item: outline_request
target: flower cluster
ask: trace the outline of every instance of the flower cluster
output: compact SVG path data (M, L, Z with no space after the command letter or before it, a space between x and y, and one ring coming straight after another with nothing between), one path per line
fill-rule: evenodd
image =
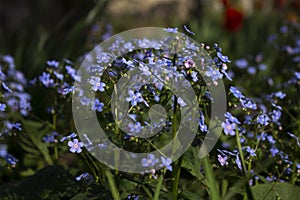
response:
M1 153L0 157L4 158L9 165L15 166L18 161L15 157L8 153L6 144L1 144L6 136L13 135L17 132L21 131L22 127L21 123L16 119L19 119L19 116L27 117L32 108L30 103L31 97L25 90L27 83L23 73L15 69L15 65L13 57L6 55L0 55L0 121L1 119L0 128L0 137Z
M199 99L199 111L200 115L198 136L203 138L208 130L204 114L212 99L208 86L217 86L223 78L232 79L227 72L227 64L231 62L228 57L222 54L222 49L216 44L211 48L203 44L196 46L186 35L180 35L177 28L168 28L164 30L171 35L160 41L145 38L126 41L119 37L108 48L109 52L95 48L96 58L88 57L88 61L95 60L80 70L80 80L75 83L74 93L79 103L78 108L86 111L86 115L90 115L88 110L96 111L97 116L101 118L100 124L108 136L115 143L130 149L134 149L138 152L147 152L155 150L155 146L148 145L146 140L142 138L159 130L156 138L151 138L151 143L157 143L159 138L164 137L170 140L175 133L172 126L176 126L177 121L175 121L176 109L187 107L189 99L178 95L183 94L188 87L192 87ZM170 172L172 168L172 159L162 155L160 159L151 154L146 158L142 158L139 162L148 172L158 167L166 167ZM148 115L149 109L156 104L163 104L166 114L165 119ZM110 151L112 147L103 140L96 143L104 151ZM243 98L244 104L249 107L253 106L248 99ZM118 102L110 109L111 99ZM116 125L111 121L112 117L116 119ZM126 106L118 105L125 102ZM178 38L172 35L178 33ZM95 148L93 143L90 148ZM211 59L208 55L214 55ZM87 135L86 141L90 141Z
M300 33L294 37L290 44L279 45L276 39L288 36L290 29L284 26L276 37L269 38L269 44L286 58L285 62L292 66L290 70L281 69L283 76L277 78L270 69L272 63L268 63L267 54L262 53L231 61L216 43L211 47L204 44L197 45L188 37L179 33L177 28L164 28L166 36L162 41L145 38L136 38L128 41L118 36L107 49L96 49L83 63L89 63L78 71L71 61L67 60L60 61L52 60L47 61L45 71L31 81L31 85L39 85L49 92L49 101L54 100L49 110L52 118L33 121L38 117L31 117L30 95L25 92L26 80L21 72L15 70L13 59L9 56L0 56L0 80L1 84L0 115L0 161L4 160L10 166L15 166L19 160L8 152L8 145L1 139L18 131L28 131L20 139L22 148L33 154L42 155L49 165L60 161L59 156L63 155L72 159L77 155L86 165L84 172L74 179L86 187L109 180L109 185L129 183L121 194L123 199L139 199L148 196L152 199L152 190L155 197L162 186L164 191L176 191L165 199L172 198L178 194L180 173L192 175L192 181L187 178L183 181L194 186L204 185L205 189L212 180L210 167L217 172L216 177L224 180L229 177L235 179L244 178L249 186L274 181L300 183L300 164L297 156L300 152L299 129L299 110L300 72L298 68L300 52ZM229 83L227 89L227 101L228 107L223 119L208 119L212 114L211 106L215 100L209 88L218 87L223 80ZM185 138L178 138L180 145L175 144L169 151L160 151L177 137L182 129L186 131L183 136L188 138L189 126L196 123L193 145L187 147L183 156L179 156L178 161L173 162L177 152L183 149L181 143ZM223 130L218 145L202 162L198 155L203 139L216 131ZM117 171L111 172L91 156L108 160L131 169L138 164L142 172L132 175ZM190 89L195 93L197 101L196 108L196 120L188 114L192 100L186 92ZM83 113L84 119L74 119L62 107L73 103L73 113ZM100 126L95 128L88 122L92 118L97 118ZM74 128L73 119L77 129L86 131L68 134ZM117 154L120 148L130 153L125 156ZM182 198L190 196L190 192L185 190L183 186ZM235 187L234 182L226 180L222 183ZM99 127L105 131L105 137L99 133ZM185 30L191 35L196 35L185 26ZM36 130L36 140L32 135L31 130ZM258 85L254 86L253 77ZM300 28L294 24L296 31Z
M233 97L229 102L230 111L225 114L226 121L222 123L224 134L237 137L232 138L236 142L231 142L227 139L223 140L223 149L218 151L217 157L221 166L226 166L230 167L230 162L235 163L238 168L248 174L252 177L250 184L268 181L291 181L291 173L299 175L298 168L299 164L299 160L295 159L295 152L299 152L299 135L291 133L299 127L289 124L299 116L295 108L295 104L299 103L299 72L291 66L297 67L297 57L299 53L299 25L295 24L289 24L280 29L279 33L269 38L269 44L272 48L276 50L285 58L284 62L276 61L272 68L280 68L275 70L269 71L270 64L267 64L267 55L260 53L254 56L250 56L236 60L233 64L236 66L230 74L240 74L235 78L235 82L243 86L244 91L250 92L256 97L250 100L237 87L231 86L229 90ZM276 166L276 170L268 165L263 173L249 168L263 160L270 160ZM257 83L249 82L249 75L255 76ZM276 40L282 41L282 37L290 42L287 44L278 43ZM290 68L287 70L282 66L288 64ZM277 76L280 71L282 73L280 77ZM242 144L235 146L229 144ZM293 180L300 181L297 178ZM292 35L289 39L286 38Z
M77 74L77 72L73 67L73 63L70 61L65 59L62 65L57 61L55 60L50 60L46 62L47 66L46 71L42 73L39 77L32 80L31 83L33 84L39 81L44 87L48 88L52 88L56 89L57 92L62 95L65 96L70 93L74 90L74 86L71 84L75 81L81 81L81 77Z

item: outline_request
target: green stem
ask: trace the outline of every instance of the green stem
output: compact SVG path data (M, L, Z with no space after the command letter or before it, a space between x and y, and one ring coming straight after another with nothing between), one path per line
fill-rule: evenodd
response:
M207 180L209 188L210 198L212 200L220 200L220 197L217 185L217 183L214 176L212 168L212 165L210 164L208 156L207 156L203 158L203 165Z
M159 196L163 181L164 176L164 172L162 175L161 173L159 180L158 179L158 184L157 184L153 200L159 200Z
M172 192L174 196L174 199L176 200L178 196L178 188L180 176L182 160L182 156L179 160L173 163L172 180ZM177 130L176 121L177 123L177 108L178 100L176 96L174 96L173 110L172 127L172 137L174 142L174 138L176 138ZM176 150L177 145L175 142L173 145L172 154L174 154Z
M152 195L148 188L146 186L142 185L143 190L144 190L150 199L153 199Z
M52 120L53 130L55 130L56 132L57 126L57 120L56 111L54 111ZM54 162L56 163L58 160L58 145L56 144L54 144ZM56 97L55 96L55 100L54 104L56 108L57 101Z
M80 154L88 167L90 171L94 177L97 183L99 180L99 178L96 171L97 171L97 168L96 168L94 163L93 162L89 157L89 156L84 153Z
M174 196L174 200L176 200L178 197L178 189L180 176L181 170L181 168L183 157L181 157L178 159L179 160L175 162L173 171L172 176L173 180L172 185L172 192Z
M293 172L292 175L290 182L292 185L295 185L297 178L297 174L296 176L297 172L296 164L294 162L292 169Z
M236 140L238 148L240 158L242 165L243 171L245 175L246 179L246 193L244 197L244 199L254 199L251 189L250 184L249 186L250 174L250 170L247 170L246 165L244 158L244 157L241 144L240 139L239 132L237 128L236 131ZM252 165L248 166L251 167L251 166ZM247 194L247 198L246 196Z
M58 147L56 142L54 145L54 159L55 157L54 161L56 162L57 161L59 156L58 155Z
M119 192L118 191L116 186L115 181L112 174L111 173L109 169L106 169L105 173L108 180L108 181L112 195L114 200L120 200Z
M245 175L247 175L247 170L243 154L242 147L240 142L240 138L238 129L236 129L236 140L239 153L240 159L242 164L242 168Z

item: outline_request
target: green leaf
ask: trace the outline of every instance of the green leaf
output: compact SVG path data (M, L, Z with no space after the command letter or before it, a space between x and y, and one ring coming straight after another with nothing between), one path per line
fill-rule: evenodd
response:
M198 181L193 181L193 182L189 184L188 188L184 189L180 194L180 196L184 197L184 199L194 199L196 197L197 197L196 199L201 199L205 198L206 195L207 197L207 188L202 182Z
M1 185L0 190L0 199L12 199L8 197L16 196L14 199L41 199L39 200L46 199L70 199L81 191L81 185L74 178L70 173L61 166L57 165L53 166L48 166L35 173L34 175L27 177L18 182L14 183L10 183L3 185Z
M51 131L50 127L43 124L39 122L23 120L23 124L30 140L31 141L26 144L30 143L34 146L30 147L24 146L21 146L25 148L24 150L30 151L29 152L29 153L33 153L33 150L28 148L37 148L44 158L48 164L52 165L53 163L53 161L50 155L46 144L42 142L42 137L44 136Z
M202 200L203 198L199 195L188 190L186 190L182 192L181 195L184 199L191 200Z
M209 190L210 199L213 200L217 200L221 199L219 193L218 187L217 186L217 182L215 178L215 176L213 170L212 164L210 163L208 155L207 156L203 158L203 166L207 179Z
M73 200L92 200L97 198L95 197L96 198L91 198L90 193L88 192L84 193L80 193L76 195L72 198L70 199Z
M256 185L251 188L253 192L254 198L257 200L272 200L276 199L287 200L292 200L290 199L296 200L300 200L300 194L299 196L300 188L300 187L292 185L288 183L275 183L271 184L262 184Z
M200 172L201 164L201 160L198 156L198 149L196 148L190 147L187 152L184 154L183 159L182 167L188 170L189 173L196 177L200 180L201 180L205 179L204 175Z

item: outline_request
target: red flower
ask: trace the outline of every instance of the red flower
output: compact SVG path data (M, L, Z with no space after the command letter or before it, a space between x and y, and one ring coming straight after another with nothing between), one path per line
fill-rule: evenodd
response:
M225 27L227 30L232 31L238 31L241 27L243 19L243 13L231 7L227 6L226 5Z

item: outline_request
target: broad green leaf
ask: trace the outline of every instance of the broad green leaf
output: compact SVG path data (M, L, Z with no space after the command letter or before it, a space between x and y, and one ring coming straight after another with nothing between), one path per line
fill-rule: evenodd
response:
M253 194L256 200L272 200L276 199L287 200L300 200L300 187L292 185L288 183L275 183L271 184L262 184L256 185L251 188L253 192Z
M46 127L42 124L40 122L30 121L23 120L23 124L27 133L27 134L30 139L32 143L40 152L43 156L45 160L46 160L49 165L53 164L53 161L50 155L47 147L45 143L42 142L42 137L46 135L48 132L49 134L51 130L47 125ZM28 147L27 150L29 150Z
M199 195L190 191L186 190L182 192L181 195L184 199L191 200L202 200L203 198Z
M196 148L190 147L186 153L184 155L183 160L182 167L188 170L188 172L197 178L205 183L206 181L204 175L200 172L201 164L202 161L201 160L198 156L198 151L200 151Z

